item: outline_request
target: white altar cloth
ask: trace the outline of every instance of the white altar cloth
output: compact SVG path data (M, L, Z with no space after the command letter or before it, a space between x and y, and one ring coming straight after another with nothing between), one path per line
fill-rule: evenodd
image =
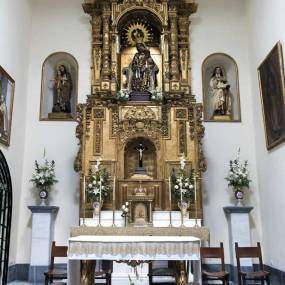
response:
M80 260L98 260L102 259L107 260L186 260L199 260L199 255L200 239L190 236L79 236L69 238L69 249L68 253L69 259Z

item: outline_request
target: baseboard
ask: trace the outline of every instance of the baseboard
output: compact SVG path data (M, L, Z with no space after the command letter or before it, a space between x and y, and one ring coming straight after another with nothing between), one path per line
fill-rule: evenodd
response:
M35 283L42 283L44 280L44 272L47 271L48 267L46 266L30 266L30 264L14 264L16 265L11 265L8 270L8 283L15 281L27 281ZM67 265L65 264L56 264L56 268L61 269L67 269Z
M12 282L16 280L20 281L41 282L44 280L43 272L48 268L45 266L31 266L28 264L14 264L9 267L8 274L8 283ZM266 270L271 271L271 285L285 285L285 272L277 269L270 266L266 266ZM231 282L237 284L237 270L235 266L226 263L226 269L230 274L230 278ZM219 264L208 264L208 270L219 270ZM62 269L67 269L67 264L57 264L56 267Z

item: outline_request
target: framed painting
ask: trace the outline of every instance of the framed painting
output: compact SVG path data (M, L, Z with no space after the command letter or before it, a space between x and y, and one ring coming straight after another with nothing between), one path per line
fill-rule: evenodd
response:
M265 132L267 148L269 150L275 147L285 141L285 99L284 64L283 59L282 46L280 42L278 42L258 68L261 98L262 103Z
M0 66L0 141L3 145L10 146L11 126L12 122L13 102L14 96L15 82L9 74Z
M229 55L222 53L215 53L208 56L204 61L202 65L203 102L204 108L204 122L241 122L240 97L239 84L238 67L236 61Z

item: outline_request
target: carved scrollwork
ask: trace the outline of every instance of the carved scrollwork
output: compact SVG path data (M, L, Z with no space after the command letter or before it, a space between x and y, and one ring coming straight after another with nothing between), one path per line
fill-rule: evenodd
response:
M142 106L137 106L139 107L134 107L129 109L125 115L124 118L124 120L136 120L140 121L153 120L157 120L156 114L154 112L151 108Z
M77 116L77 122L78 124L76 128L76 138L78 138L79 142L79 144L78 142L79 147L74 163L74 169L76 172L80 172L82 168L82 147L83 141L82 143L84 131L83 128L83 122L84 114L83 114L85 106L87 105L83 104L79 104L78 103L76 112Z

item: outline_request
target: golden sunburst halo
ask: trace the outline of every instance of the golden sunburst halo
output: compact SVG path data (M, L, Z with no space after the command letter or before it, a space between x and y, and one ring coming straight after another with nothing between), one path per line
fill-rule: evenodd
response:
M150 41L151 39L151 34L147 26L143 23L136 22L131 24L126 28L126 38L128 45L133 46L140 42L142 43L146 43Z

